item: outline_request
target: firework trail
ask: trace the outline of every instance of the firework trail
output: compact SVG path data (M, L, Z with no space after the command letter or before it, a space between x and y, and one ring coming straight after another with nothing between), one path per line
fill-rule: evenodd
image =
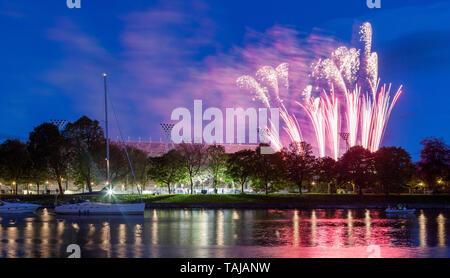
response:
M360 112L360 89L357 85L353 91L344 91L346 108L345 112L347 125L347 130L349 134L349 143L350 147L356 146L357 141L357 137L359 124Z
M391 112L402 92L402 87L399 88L394 96L394 97L391 103L390 99L390 95L391 85L387 87L385 85L380 88L375 100L372 103L371 111L372 115L370 126L370 128L364 127L362 128L370 130L370 144L368 145L368 149L373 152L377 151L379 148L386 129L387 122L390 116Z
M301 147L300 143L304 142L303 141L299 125L296 118L288 113L285 107L282 104L282 108L280 111L281 118L282 118L286 126L285 125L284 129L289 136L292 143L293 141L297 146L299 148Z
M369 149L371 130L371 126L373 114L373 108L371 98L366 94L363 98L362 104L361 107L361 144L365 149Z
M324 102L324 113L325 111L327 129L328 133L328 137L331 142L333 153L333 158L338 161L339 155L339 146L340 122L339 105L339 101L333 90L332 89L330 96L324 93L323 104Z
M275 106L279 108L281 117L285 125L284 129L292 142L299 146L303 140L300 127L294 115L289 113L283 104L283 101L280 97L280 88L289 89L289 66L286 62L275 68L268 66L262 66L255 74L256 79L247 75L242 76L237 79L237 86L242 89L249 90L268 108ZM264 134L271 143L276 151L281 149L283 146L276 134L272 132L272 128L268 129ZM270 91L273 95L271 96Z
M306 112L312 122L316 137L317 143L318 143L319 153L320 157L325 157L325 137L326 117L325 108L323 104L324 103L320 97L315 98L311 97L311 86L308 86L303 93L305 97L304 103L297 102L297 104L301 106Z

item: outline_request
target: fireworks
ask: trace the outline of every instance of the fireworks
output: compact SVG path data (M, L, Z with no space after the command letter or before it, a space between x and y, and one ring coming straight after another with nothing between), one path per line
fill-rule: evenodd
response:
M251 91L268 109L275 106L279 108L281 117L285 125L284 129L293 143L300 147L300 143L303 142L300 127L295 117L289 113L283 104L283 101L280 97L279 92L281 88L289 89L288 70L289 66L286 62L280 65L275 69L270 66L263 66L255 73L256 79L248 75L239 77L236 82L237 82L238 87ZM283 146L279 139L278 134L274 134L272 128L268 128L264 134L273 147L276 151L280 150Z
M357 137L359 124L360 112L360 90L357 85L353 91L345 91L346 111L347 132L349 133L349 143L350 147L355 146L357 142L356 143Z
M318 145L320 158L325 156L325 137L326 117L325 110L322 99L318 97L319 98L310 98L303 103L297 102L307 113L313 125Z
M354 48L340 47L332 52L329 58L319 59L311 65L311 72L309 76L312 83L306 86L302 93L302 100L296 102L306 113L314 129L314 135L320 157L326 156L326 149L331 150L331 156L337 160L340 154L339 134L344 133L349 134L348 139L350 147L359 144L373 152L378 150L382 141L390 115L402 92L402 86L398 89L392 100L390 96L391 86L379 86L380 82L378 71L378 54L372 51L372 37L373 31L370 23L364 23L359 29L360 43L359 49ZM300 127L294 114L287 111L280 95L280 90L290 90L289 83L289 64L283 63L277 67L265 66L256 71L255 78L247 75L238 78L237 83L238 87L252 91L256 98L269 108L273 106L280 108L281 117L285 125L284 129L292 143L302 143L303 139ZM275 149L281 149L282 145L269 130L267 137L269 141L275 145Z
M330 96L324 93L324 110L325 114L328 133L328 137L331 142L331 146L333 151L333 158L338 161L339 155L339 143L340 123L339 104L339 100L335 95L333 90Z
M248 90L254 93L254 100L256 98L263 102L270 109L270 105L267 88L262 87L253 77L246 75L247 76L242 76L237 79L237 85L241 88L247 89Z

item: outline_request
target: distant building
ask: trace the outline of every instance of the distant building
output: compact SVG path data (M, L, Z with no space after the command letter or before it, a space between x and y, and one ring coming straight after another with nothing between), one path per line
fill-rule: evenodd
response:
M164 154L166 149L166 143L162 142L145 142L133 141L129 141L124 143L128 145L141 150L149 154L150 157L160 156ZM225 153L234 153L243 150L254 150L258 147L257 145L239 144L217 144L222 145L225 149ZM168 145L168 150L170 150L178 144L174 144L170 143Z

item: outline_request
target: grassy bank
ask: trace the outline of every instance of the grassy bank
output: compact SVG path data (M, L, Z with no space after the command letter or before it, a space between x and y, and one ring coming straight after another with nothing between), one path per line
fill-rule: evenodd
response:
M220 207L227 208L237 207L248 208L266 208L321 207L384 207L390 204L404 203L410 206L423 207L435 207L450 208L450 195L409 195L405 194L397 195L365 195L361 196L355 195L304 194L272 194L268 195L260 194L238 194L204 195L161 195L157 196L149 195L140 196L136 195L117 195L112 199L118 202L122 202L131 203L140 202L141 198L145 201L148 207L174 208L193 207L218 208ZM46 206L51 206L55 200L55 196L39 195L21 195L19 196L1 196L1 199L16 198L26 202L37 203ZM84 198L94 201L106 202L108 199L102 196L91 196ZM68 201L74 197L69 195L57 197L61 201Z

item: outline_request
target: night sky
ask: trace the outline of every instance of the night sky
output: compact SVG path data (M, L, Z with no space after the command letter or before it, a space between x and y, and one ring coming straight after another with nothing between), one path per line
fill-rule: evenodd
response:
M192 107L194 99L204 99L204 106L232 107L244 104L242 93L233 88L237 74L252 74L261 64L260 60L248 57L260 51L269 57L268 53L285 52L301 46L295 44L313 34L321 34L339 45L351 45L353 28L364 21L372 23L374 31L373 50L379 53L381 82L391 83L396 88L403 83L404 92L392 114L383 144L401 146L407 149L415 160L419 158L420 140L429 136L442 137L449 143L450 131L449 103L450 51L450 1L416 0L402 1L382 0L382 9L368 9L365 0L338 1L332 0L300 1L267 0L187 1L111 0L82 0L82 9L67 9L65 0L0 0L0 105L0 140L17 137L25 141L33 127L51 119L64 119L73 121L84 115L97 119L103 119L103 86L101 73L108 72L112 100L125 138L159 141L163 135L158 123L169 120L172 109L179 106ZM273 66L283 62L283 56L272 55L266 62ZM117 135L117 128L113 128L112 137Z

